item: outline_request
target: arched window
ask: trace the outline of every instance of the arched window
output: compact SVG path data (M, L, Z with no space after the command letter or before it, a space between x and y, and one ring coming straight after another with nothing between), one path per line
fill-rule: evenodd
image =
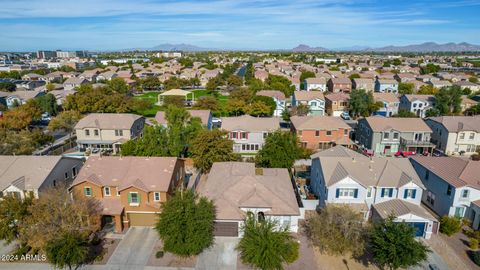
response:
M263 212L258 212L257 217L258 221L261 222L265 221L265 216Z

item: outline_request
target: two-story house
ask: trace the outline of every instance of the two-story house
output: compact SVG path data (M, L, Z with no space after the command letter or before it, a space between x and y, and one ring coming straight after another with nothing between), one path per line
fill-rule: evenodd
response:
M411 161L416 171L426 188L421 200L439 216L447 215L462 218L466 218L472 221L472 227L477 230L480 229L480 162L453 157L422 157L418 156L412 158Z
M345 93L340 92L338 93L332 93L325 96L326 107L326 111L329 116L333 116L337 117L339 116L344 112L348 112L349 110L349 103L350 97L349 95Z
M400 104L399 109L401 109L415 113L418 117L424 118L426 115L426 111L433 107L435 103L435 97L432 95L405 95L405 94L400 97Z
M315 77L313 78L308 78L304 80L304 88L306 91L317 90L324 92L327 90L327 82L325 78L323 77Z
M373 79L369 78L355 78L351 81L353 81L353 88L358 90L359 89L363 89L367 91L368 92L373 92L375 84Z
M375 92L374 94L373 92L374 101L377 102L381 102L383 103L383 107L381 107L378 111L374 112L374 115L378 115L388 117L398 114L399 106L400 102L398 97L396 94L392 93L379 93Z
M20 90L22 91L6 92L1 92L0 90L0 104L2 104L10 108L24 104L26 104L28 100L37 98L46 95L45 91L39 90L26 91Z
M344 78L340 77L338 78L331 78L328 82L327 87L328 85L328 90L333 93L342 92L344 92L349 93L352 89L352 83L350 79L348 78Z
M377 79L375 82L375 92L384 93L398 93L398 83L396 80L392 79Z
M81 119L75 126L75 131L77 138L77 143L79 151L96 150L94 149L112 151L117 154L120 150L120 145L129 140L139 137L142 133L145 122L145 118L139 115L123 113L92 113Z
M42 193L50 188L63 185L67 188L72 182L77 175L83 164L83 159L59 156L0 156L0 197L11 195L22 199L31 196L38 198Z
M350 146L352 144L349 138L351 127L344 122L341 118L328 116L293 116L290 118L291 122L291 131L297 135L303 147L315 150L321 150L330 148L336 145Z
M89 157L70 188L73 196L83 196L97 199L102 207L102 223L114 223L115 232L119 233L132 226L154 226L158 219L162 203L168 200L178 186L182 185L185 174L184 167L184 161L175 157L122 157L105 156L101 157Z
M216 219L214 225L214 236L222 236L237 237L242 235L241 227L247 214L250 213L258 220L271 219L278 221L280 225L288 227L289 231L294 232L298 232L298 220L302 218L290 177L287 169L281 168L255 168L255 163L237 162L216 162L213 165L204 183L199 185L197 191L200 194L214 201L216 208Z
M425 188L408 159L367 157L351 151L347 150L346 154L339 156L332 155L328 150L319 153L312 160L310 190L318 197L320 208L330 204L347 205L363 214L365 219L371 218L374 220L387 218L393 215L396 221L409 223L416 228L416 236L429 238L438 226L435 219L427 210L422 208L421 203L422 194Z
M276 117L254 117L247 115L235 117L221 117L221 128L229 132L229 138L234 141L233 148L234 152L249 155L255 154L257 152L262 148L269 133L272 133L280 128L280 118Z
M286 98L283 92L276 90L261 90L256 93L257 96L264 96L271 97L274 101L276 105L273 115L273 116L278 117L282 116L282 114L286 107Z
M80 85L88 83L88 82L85 78L81 78L73 77L72 78L68 78L63 84L64 89L67 90L74 90L75 88L80 86Z
M436 144L436 149L440 150L444 153L448 155L463 154L470 155L480 151L480 115L475 116L448 116L434 117L425 119L426 124L432 129L432 143Z
M301 104L308 106L309 110L308 115L317 115L321 116L325 115L325 97L321 91L294 91L294 94L292 96L292 106L295 107L299 106Z
M388 156L393 155L399 151L413 151L419 154L432 153L435 145L430 142L432 131L421 118L388 118L380 116L374 116L365 118L359 120L356 132L356 138L361 147L372 151L378 155L384 155Z

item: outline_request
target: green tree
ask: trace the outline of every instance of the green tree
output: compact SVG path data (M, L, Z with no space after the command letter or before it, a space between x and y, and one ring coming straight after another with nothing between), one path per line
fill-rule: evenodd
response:
M247 104L244 100L229 99L226 104L224 108L225 112L230 116L240 116L246 113L248 109Z
M428 85L422 85L419 90L418 93L418 94L425 95L429 95L436 94L438 91L438 89L431 85L427 84Z
M290 115L291 116L304 116L308 115L311 111L309 105L303 104L299 104L296 106L291 108Z
M216 77L209 79L206 85L206 89L210 91L214 91L215 90L221 85L218 78Z
M162 126L148 126L148 125L144 127L143 136L134 140L130 140L126 142L121 145L121 151L122 155L129 156L169 156L168 142L168 138L167 129Z
M398 88L398 92L401 94L413 94L414 90L414 84L412 83L399 83Z
M284 269L284 264L290 264L297 260L299 256L299 244L294 237L290 234L288 226L281 227L276 220L267 218L268 219L257 221L251 212L249 212L242 228L244 234L236 248L239 251L242 262L263 270L275 270Z
M71 134L73 131L75 126L82 117L80 113L76 111L64 111L60 113L49 122L48 126L48 130L52 131L63 130Z
M182 109L185 105L185 100L184 96L164 96L163 99L163 106L166 107L172 106L177 107L182 107Z
M402 61L399 59L397 58L393 60L392 63L393 65L398 66L402 64Z
M269 107L269 111L268 112L265 116L272 116L276 108L276 103L272 97L262 96L255 96L252 98L252 102L261 102L265 104L265 105Z
M461 112L462 90L459 86L453 86L449 87L442 87L435 95L435 103L434 108L438 111L439 115L445 115L458 114Z
M469 81L473 83L478 83L478 81L479 81L477 77L473 76L471 76L470 78L469 76Z
M230 91L236 89L241 86L243 85L243 81L242 77L235 75L233 75L233 74L229 76L226 81L227 89L228 90Z
M462 226L462 222L460 218L454 217L450 217L446 215L442 217L440 221L441 221L439 231L444 234L448 236L452 236L452 235L457 233L461 231Z
M367 92L363 89L355 89L351 91L349 104L351 115L355 117L361 116L366 117L370 116L373 112L377 111L383 106L383 102L375 102L373 96L372 92Z
M264 89L267 89L278 90L284 93L286 97L290 97L293 93L295 90L295 86L292 85L291 81L287 78L282 76L269 74L268 78L265 81L264 85Z
M51 92L51 91L55 90L55 85L52 83L48 83L46 86L46 88L47 92Z
M334 205L327 205L317 214L307 219L307 231L314 245L318 247L320 251L332 255L344 255L350 253L356 257L362 256L365 250L368 231L368 228L365 223L363 215L348 206Z
M16 90L16 85L14 83L10 82L0 82L0 91L7 92L12 92Z
M83 236L67 232L47 242L45 249L48 260L52 265L61 269L65 268L67 266L71 270L73 265L76 268L86 261L88 253L88 244L87 240Z
M134 104L132 97L124 93L119 93L112 90L114 88L104 87L93 88L91 84L82 84L77 90L77 94L67 96L64 105L64 109L69 110L74 110L83 113L121 113L132 112Z
M202 129L201 121L192 121L191 117L187 110L183 108L173 106L169 106L165 112L165 117L167 121L168 145L169 153L173 156L178 156L182 153L184 148L188 145L189 141Z
M238 88L232 91L231 92L229 96L230 99L241 100L247 103L248 103L252 100L254 92L248 88L244 87L240 88Z
M440 71L440 66L430 63L426 65L421 67L420 69L420 73L423 74L427 74L436 73Z
M24 199L17 198L13 196L4 196L0 203L0 239L5 240L7 244L9 244L19 238L19 225L23 223L30 214L29 208L32 203L32 199L28 197Z
M361 78L359 74L355 73L354 73L350 75L349 78L351 80L358 78Z
M259 150L256 156L256 162L259 167L276 168L291 168L295 160L298 159L305 158L308 154L304 148L300 146L300 143L296 135L290 132L276 131L267 136L265 143L261 150Z
M259 116L263 117L270 116L273 114L272 107L269 106L262 101L255 101L248 105L247 109L247 113L252 116Z
M109 88L112 92L124 94L129 92L129 87L125 81L124 79L118 77L112 79L106 83L108 89Z
M230 161L234 161L238 160L239 156L233 152L233 141L228 138L228 132L216 129L212 130L201 130L192 141L191 145L192 157L195 167L200 169L204 172L208 172L213 164L214 162Z
M183 257L187 257L199 254L200 252L209 247L214 243L213 231L215 215L215 207L213 202L204 197L199 197L190 189L185 191L176 191L175 195L161 205L161 211L159 215L159 220L155 227L164 245L164 250Z
M41 112L47 112L51 115L56 115L58 112L58 107L57 102L55 96L49 93L45 95L34 99L35 103L35 104Z
M196 100L194 105L193 106L194 109L209 110L213 111L217 111L220 109L220 105L218 101L215 97L209 96L202 96Z
M388 267L389 269L408 268L417 265L426 259L429 251L428 247L421 242L415 239L415 228L403 222L394 222L392 218L375 223L370 236L370 245L374 261L382 268Z

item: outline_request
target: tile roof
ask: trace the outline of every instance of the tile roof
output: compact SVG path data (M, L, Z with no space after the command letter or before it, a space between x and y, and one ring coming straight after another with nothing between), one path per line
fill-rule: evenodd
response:
M276 90L261 90L256 93L257 96L261 96L274 97L278 99L279 100L285 100L285 96L283 92Z
M228 220L240 220L244 218L244 212L240 208L269 208L272 210L264 212L266 215L295 216L300 215L299 209L291 181L287 169L281 169L263 168L263 175L257 175L254 163L236 162L218 162L213 164L212 168L204 184L199 186L198 193L215 201L217 209L217 219Z
M316 130L329 130L348 129L352 128L344 122L340 117L326 116L292 116L290 119L293 126L298 130L309 130L307 129Z
M400 199L394 199L375 204L373 206L381 218L385 219L392 215L398 217L409 214L412 214L419 217L424 218L428 220L436 221L437 219L425 209L421 205L417 205Z
M456 187L470 186L475 188L480 189L480 162L478 161L467 160L456 157L430 157L416 156L411 159L418 163L439 177L453 186Z
M399 99L397 95L393 93L382 93L375 92L373 95L375 101L379 101L383 102L392 103L399 102Z
M443 125L449 132L470 131L480 132L480 115L475 116L444 116L428 118L430 120L434 121Z
M221 128L228 131L240 130L254 132L270 131L274 131L280 128L280 118L276 117L254 117L247 115L243 115L236 117L222 117L221 120L222 121Z
M402 132L432 132L432 131L421 118L389 118L381 116L374 116L365 118L369 125L374 132L379 132L392 129Z
M343 157L358 158L362 158L365 156L364 155L345 147L340 145L336 145L336 146L330 148L316 153L311 155L310 158L313 159L319 157Z
M339 92L337 93L330 93L327 95L325 95L325 99L327 100L334 101L342 101L349 100L351 96L345 93Z
M125 113L91 113L83 118L76 124L75 129L91 128L108 129L130 129L136 120L143 119L143 117L138 115Z
M297 100L308 101L316 99L325 100L323 93L320 91L294 91L295 99Z

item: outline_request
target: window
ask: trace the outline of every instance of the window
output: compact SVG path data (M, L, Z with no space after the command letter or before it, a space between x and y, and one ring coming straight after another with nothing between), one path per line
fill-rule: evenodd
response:
M241 139L247 139L247 133L245 132L241 132Z
M90 136L90 132L87 128L85 131L85 136Z
M74 178L77 174L77 170L76 167L73 167L72 170L72 175Z
M311 106L314 107L316 107L317 106L317 102L311 102Z
M264 131L263 136L264 139L267 138L268 134L269 133L265 132Z
M449 185L448 184L446 194L449 195L451 195L452 191L452 187L453 186Z
M464 207L456 207L455 210L455 212L454 216L458 218L462 218L464 215Z
M393 139L398 140L399 138L399 133L395 132L393 134Z
M65 172L64 176L66 180L67 178L68 180L68 172Z
M469 196L469 191L470 190L466 189L462 191L461 198L463 199L467 199Z
M99 132L96 128L94 131L94 136L98 136L99 134Z
M474 139L475 135L475 133L470 133L469 139L472 140Z
M357 198L358 194L358 189L348 188L338 188L337 191L336 198Z
M320 131L318 130L315 131L315 136L318 137L320 136Z
M53 186L56 187L56 180L53 180Z
M140 202L140 194L139 196L138 192L130 192L129 195L128 200L130 205L138 205Z
M429 172L430 171L426 170L425 175L425 180L429 180Z
M476 146L472 144L468 145L467 146L466 152L475 152L476 148Z
M333 135L332 134L332 131L328 130L327 132L326 130L326 135L329 136Z
M435 194L430 191L428 191L427 194L427 202L429 202L433 207L435 200Z
M299 130L297 132L299 136L302 136L302 132L303 131Z
M383 139L389 139L389 133L383 133Z
M413 108L416 108L417 106L417 104L415 102L413 105Z
M416 197L416 189L405 189L404 192L404 199L415 199Z
M235 132L231 132L230 135L231 138L235 138L236 140L237 136L237 133Z
M119 196L120 196L120 194L119 187L116 187L116 195Z
M115 130L115 136L123 136L123 130Z
M368 187L367 190L367 198L371 198L372 196L372 187Z
M265 221L265 217L264 212L258 212L257 217L259 222L261 222Z
M381 197L393 197L393 188L382 188Z
M111 192L110 187L106 186L105 188L104 186L104 195L107 196L111 196Z
M92 196L92 191L91 187L84 187L84 192L85 196Z
M160 192L154 192L154 201L159 202L160 200Z
M465 134L464 133L460 133L460 138L462 141L465 137Z

